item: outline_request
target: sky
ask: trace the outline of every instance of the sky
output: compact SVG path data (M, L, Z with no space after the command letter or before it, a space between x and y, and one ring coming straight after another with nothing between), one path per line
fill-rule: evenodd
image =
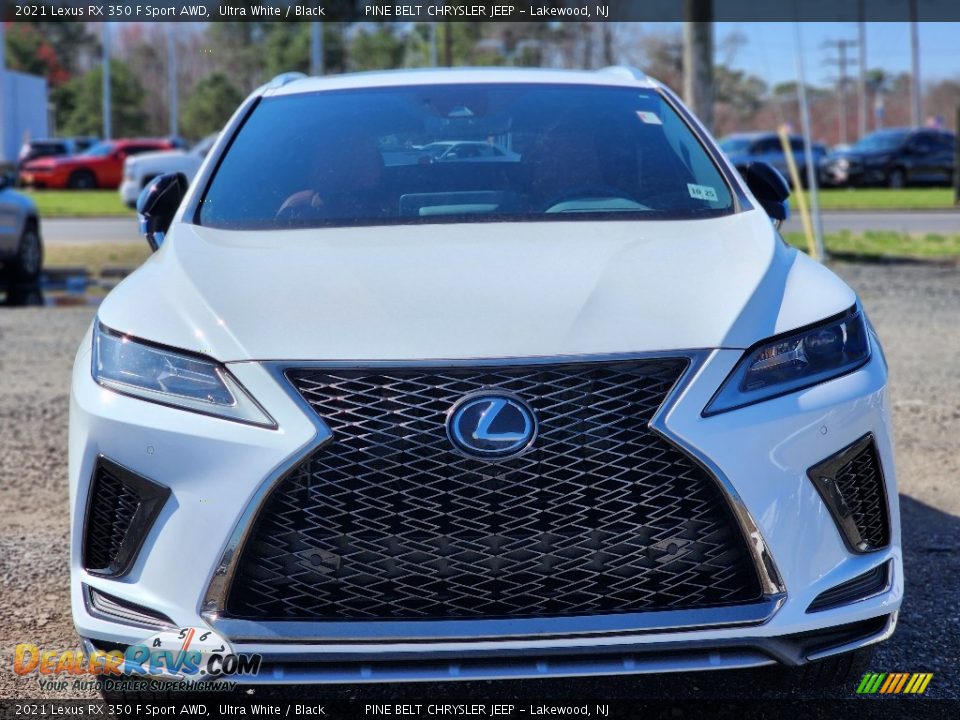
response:
M716 23L715 36L718 48L723 38L735 31L743 34L747 40L737 51L732 66L760 77L771 86L777 83L796 80L795 57L795 27L793 23ZM922 22L918 24L920 55L920 74L925 82L946 79L960 80L960 55L957 45L960 40L960 23L932 23ZM822 47L826 41L841 39L857 40L858 23L800 23L800 30L807 83L823 86L830 85L838 70L825 61L837 51ZM881 68L893 74L910 71L910 27L908 23L866 23L866 69ZM847 70L855 76L856 65Z

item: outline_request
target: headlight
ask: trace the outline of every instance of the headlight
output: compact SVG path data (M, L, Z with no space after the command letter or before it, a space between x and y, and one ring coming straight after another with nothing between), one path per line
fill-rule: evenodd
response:
M228 419L262 426L275 427L275 422L243 388L222 365L201 356L172 351L143 342L115 332L97 322L93 338L92 369L93 378L101 385L112 390L152 402Z
M863 314L852 311L839 318L835 318L813 327L766 341L747 352L708 405L703 414L709 416L793 392L837 377L857 369L869 359L870 347Z
M837 161L836 165L839 169L844 170L848 169L850 166L850 162L847 158L842 158Z

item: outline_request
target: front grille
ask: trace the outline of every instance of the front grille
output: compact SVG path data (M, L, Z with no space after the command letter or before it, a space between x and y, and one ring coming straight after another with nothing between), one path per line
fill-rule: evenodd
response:
M687 366L684 359L650 359L620 362L456 368L300 369L287 371L287 378L334 432L332 440L305 459L278 483L263 505L242 548L226 605L228 616L263 619L360 619L493 618L582 615L715 606L759 600L762 592L745 543L714 479L688 456L649 428L649 422ZM499 462L469 458L455 452L445 432L445 415L461 397L480 390L509 392L527 401L539 420L539 435L531 451Z
M90 572L103 575L121 575L129 568L145 536L169 493L169 489L152 482L105 458L100 458L95 468L89 492L83 544L83 565Z
M856 552L868 552L887 546L891 540L886 492L881 465L872 435L868 434L810 469L807 474L816 486L850 549Z

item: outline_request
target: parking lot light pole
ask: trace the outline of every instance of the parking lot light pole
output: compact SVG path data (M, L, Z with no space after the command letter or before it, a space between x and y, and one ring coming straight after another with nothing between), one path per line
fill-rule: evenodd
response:
M172 23L167 23L166 27L167 41L168 65L169 123L169 133L171 138L178 137L178 94L177 71L177 64L174 32Z
M103 126L103 139L108 140L112 139L111 111L111 99L110 56L110 23L104 23L102 34L102 104Z

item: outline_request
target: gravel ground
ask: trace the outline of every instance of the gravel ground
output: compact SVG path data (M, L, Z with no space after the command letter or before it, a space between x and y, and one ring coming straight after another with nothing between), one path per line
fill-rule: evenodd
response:
M960 418L960 267L926 264L837 265L836 269L859 291L884 342L890 366L907 577L907 596L896 635L879 649L873 665L877 671L935 672L926 697L960 699L960 677L956 674L960 651L960 460L957 453ZM48 648L74 647L76 642L70 619L67 564L68 526L66 459L69 372L77 343L93 313L92 308L0 308L0 599L0 698L27 698L39 695L35 677L19 678L11 672L14 645L29 641ZM412 686L344 687L322 691L329 698L360 697L375 700L411 698L492 700L578 698L826 697L849 698L853 688L823 690L809 683L785 684L775 670L661 677ZM925 703L923 716L932 716L932 703Z

